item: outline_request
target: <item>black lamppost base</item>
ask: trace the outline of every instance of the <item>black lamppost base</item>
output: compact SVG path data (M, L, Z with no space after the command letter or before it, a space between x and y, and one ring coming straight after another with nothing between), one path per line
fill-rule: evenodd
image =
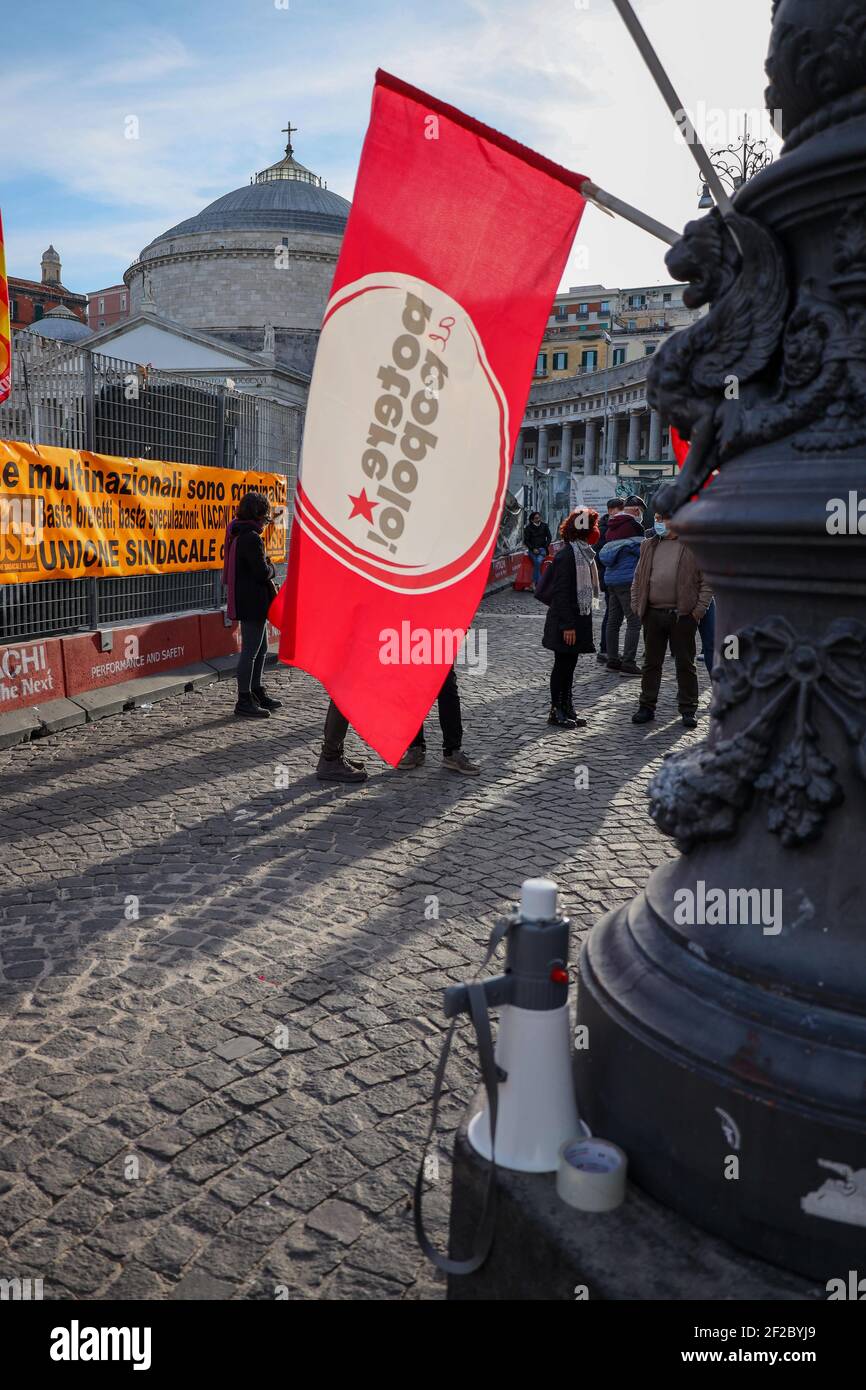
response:
M866 1071L861 1020L834 1009L809 1005L721 969L668 927L652 905L669 899L673 864L654 873L645 894L597 924L582 955L577 1021L588 1028L588 1047L575 1055L579 1112L595 1134L618 1143L628 1154L630 1176L644 1191L707 1230L780 1267L823 1282L857 1269L866 1274L866 1131L863 1108Z

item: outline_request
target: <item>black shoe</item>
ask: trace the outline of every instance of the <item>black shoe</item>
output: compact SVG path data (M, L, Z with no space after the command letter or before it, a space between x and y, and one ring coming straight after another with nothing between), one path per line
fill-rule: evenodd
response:
M641 676L641 671L635 662L622 662L620 669L620 674L631 676Z
M270 718L269 710L261 707L249 692L245 694L239 694L234 713L237 717L262 718Z
M641 706L632 717L632 723L637 724L645 724L654 720L654 710Z
M548 724L558 727L571 729L576 727L575 721L569 717L563 708L559 707L551 706L548 718Z
M576 727L586 727L587 720L577 716L575 708L572 701L568 701L564 707L564 711L567 717L574 722Z
M620 659L616 658L612 658L606 661L608 671L619 672L622 668L622 663Z
M282 707L282 701L273 698L268 695L262 686L252 689L252 694L260 707L268 711L273 711Z
M342 755L336 758L328 759L322 755L319 759L316 770L316 776L318 780L345 783L359 783L367 780L367 773L362 764L351 763Z
M681 714L682 724L689 729L694 729L698 727L698 721L694 713L689 712L685 712Z
M601 665L607 665L607 657L605 653L601 651L599 651L596 656L597 663Z

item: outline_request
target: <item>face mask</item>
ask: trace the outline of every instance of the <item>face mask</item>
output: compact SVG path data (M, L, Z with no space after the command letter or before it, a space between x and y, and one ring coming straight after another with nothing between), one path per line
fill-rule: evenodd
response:
M654 524L654 528L657 534L662 537L667 534L667 527L665 522L661 521L656 521Z

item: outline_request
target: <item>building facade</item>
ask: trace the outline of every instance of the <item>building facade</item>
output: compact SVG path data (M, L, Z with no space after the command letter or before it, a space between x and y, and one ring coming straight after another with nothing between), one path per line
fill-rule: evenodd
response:
M126 284L111 286L87 294L87 316L89 327L95 332L112 326L130 316L130 296Z
M39 321L53 309L62 306L84 323L87 316L87 296L70 291L63 285L61 276L62 266L60 257L52 244L42 255L41 268L41 281L35 281L9 276L8 280L11 326L13 331L26 328Z
M510 488L515 493L521 487L555 473L586 476L612 474L632 479L635 490L641 481L650 482L673 471L674 459L668 429L663 427L659 413L649 408L646 395L648 358L644 357L596 371L533 385L515 449Z
M555 297L538 356L533 382L540 383L593 372L651 356L670 333L692 322L700 313L684 306L682 283L619 289L595 285L573 287Z

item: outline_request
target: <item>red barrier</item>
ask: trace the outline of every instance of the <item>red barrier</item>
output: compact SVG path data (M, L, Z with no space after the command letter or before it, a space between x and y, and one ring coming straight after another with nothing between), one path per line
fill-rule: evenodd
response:
M54 638L0 646L0 714L26 707L42 704L65 696L66 691L61 639Z
M198 614L187 617L156 621L135 626L111 629L113 640L112 651L101 651L98 633L62 638L67 694L71 696L83 692L193 664L202 660L201 640Z
M199 618L202 659L206 661L212 658L233 655L240 651L241 641L240 623L235 622L229 627L225 626L223 612L202 613ZM276 648L279 643L279 630L269 623L268 628L268 643L270 648Z
M520 568L521 561L525 556L525 551L519 551L498 556L492 560L485 592L489 592L495 587L501 587L506 581L513 580Z

